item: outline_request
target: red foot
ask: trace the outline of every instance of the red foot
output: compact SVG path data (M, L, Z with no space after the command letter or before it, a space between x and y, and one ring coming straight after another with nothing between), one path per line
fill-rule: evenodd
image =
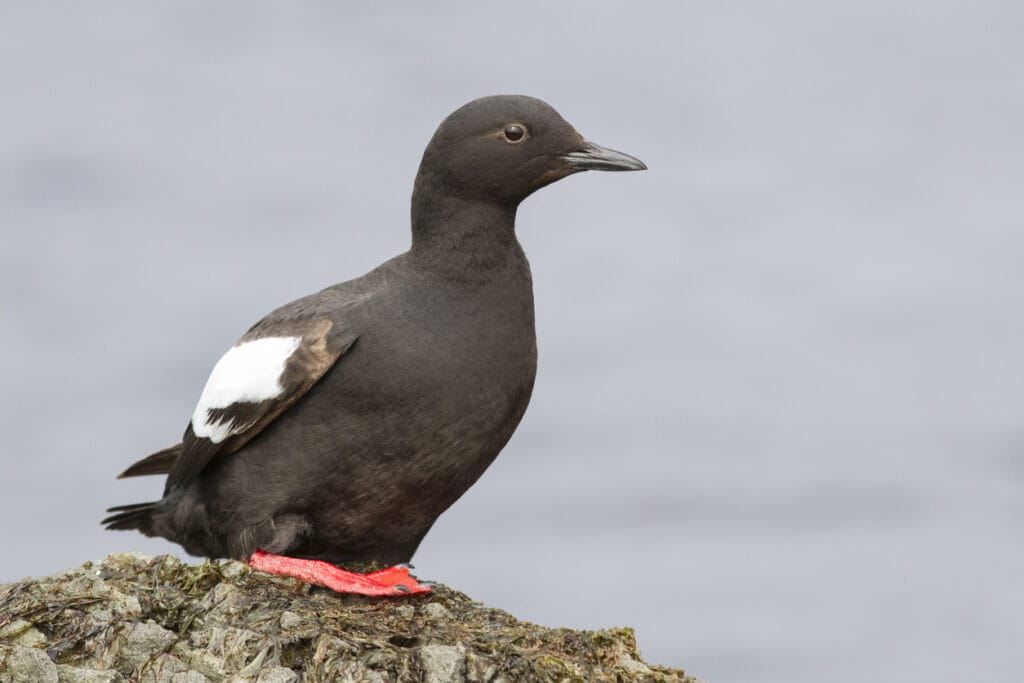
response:
M410 575L407 566L396 566L368 574L349 572L323 561L293 558L266 553L258 549L249 557L249 565L255 570L271 574L298 578L309 583L329 588L335 592L373 596L399 596L432 592L432 586L420 583Z

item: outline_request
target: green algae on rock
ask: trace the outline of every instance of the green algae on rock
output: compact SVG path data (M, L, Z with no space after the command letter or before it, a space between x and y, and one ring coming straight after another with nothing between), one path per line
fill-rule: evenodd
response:
M241 562L207 562L193 567L171 556L152 558L130 554L114 556L48 577L28 579L0 587L0 683L11 681L196 683L227 680L272 683L344 681L675 681L697 683L682 671L648 664L640 658L631 628L585 631L546 628L519 621L503 611L481 606L463 594L439 585L433 594L396 599L380 599L338 595L297 581L254 572Z

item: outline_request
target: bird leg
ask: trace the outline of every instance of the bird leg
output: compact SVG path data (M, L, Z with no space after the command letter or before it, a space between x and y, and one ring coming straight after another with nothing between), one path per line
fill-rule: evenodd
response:
M420 583L410 575L408 565L398 565L368 574L363 574L346 571L324 561L288 557L266 553L258 549L253 552L248 561L251 568L266 573L297 578L310 583L331 589L335 592L380 597L428 593L432 591L433 585L426 583Z

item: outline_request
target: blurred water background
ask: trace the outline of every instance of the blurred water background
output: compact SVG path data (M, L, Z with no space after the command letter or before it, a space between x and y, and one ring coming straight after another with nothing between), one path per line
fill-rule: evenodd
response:
M280 303L366 271L408 245L408 198L421 151L440 120L458 105L483 94L519 92L546 98L588 138L644 158L651 170L641 174L584 174L542 191L521 207L518 233L533 263L541 363L533 402L518 433L486 476L440 520L417 554L417 571L540 624L593 628L633 624L644 655L713 682L1019 681L1024 664L1024 423L1024 191L1024 5L1015 2L549 3L525 1L497 5L308 3L274 7L247 3L4 3L0 14L0 582L49 572L118 551L178 552L176 545L100 530L103 508L157 497L160 480L114 481L121 467L179 438L212 364L252 322Z

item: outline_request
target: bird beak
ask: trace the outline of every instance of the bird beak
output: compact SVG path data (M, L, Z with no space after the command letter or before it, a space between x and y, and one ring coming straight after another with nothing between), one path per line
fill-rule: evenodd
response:
M640 160L630 155L603 147L585 140L586 147L582 150L569 153L561 158L568 163L573 172L589 170L618 171L625 171L646 170L647 166Z

